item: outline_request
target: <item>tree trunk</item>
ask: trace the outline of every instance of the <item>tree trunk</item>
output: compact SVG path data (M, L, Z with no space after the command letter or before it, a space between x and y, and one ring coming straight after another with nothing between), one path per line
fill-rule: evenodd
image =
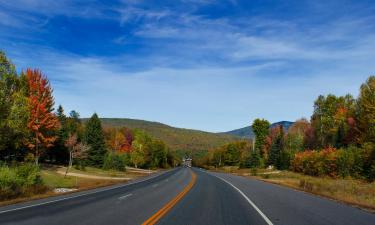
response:
M36 132L35 139L36 137L35 141L36 139L35 146L35 163L37 167L39 163L39 154L38 149L39 151L38 146L38 136Z

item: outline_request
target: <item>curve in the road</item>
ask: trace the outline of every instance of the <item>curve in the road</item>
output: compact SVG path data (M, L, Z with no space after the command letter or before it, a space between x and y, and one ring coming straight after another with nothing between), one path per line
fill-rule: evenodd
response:
M196 181L196 174L192 171L191 170L192 178L189 184L174 198L163 207L157 212L143 223L141 224L144 225L153 225L157 223L160 219L161 218L169 211L191 190L194 185Z

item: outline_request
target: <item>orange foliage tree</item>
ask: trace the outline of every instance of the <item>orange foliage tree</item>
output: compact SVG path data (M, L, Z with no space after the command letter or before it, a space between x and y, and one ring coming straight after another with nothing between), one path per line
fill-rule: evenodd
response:
M43 151L47 149L52 146L56 139L55 133L54 131L59 127L59 123L57 118L53 112L54 99L53 99L51 86L47 78L42 74L40 70L34 69L27 69L26 74L28 85L29 96L28 97L28 105L30 116L27 125L32 134L30 138L27 143L27 145L34 155L35 159L35 163L38 165L39 158Z

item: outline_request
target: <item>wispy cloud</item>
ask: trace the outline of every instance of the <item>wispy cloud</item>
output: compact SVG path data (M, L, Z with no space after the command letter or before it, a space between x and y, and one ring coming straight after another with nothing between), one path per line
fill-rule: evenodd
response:
M136 0L128 1L95 1L83 2L70 0L65 1L21 0L8 1L0 0L0 44L20 68L39 67L49 76L55 89L57 103L61 103L68 109L77 109L86 117L95 111L106 117L132 117L159 121L178 126L216 131L220 131L244 126L256 117L265 117L273 121L285 119L291 120L310 115L314 98L319 94L351 92L356 95L360 83L375 70L373 62L375 45L375 18L371 8L352 1L345 9L330 10L338 3L333 3L329 10L323 4L304 2L302 8L294 8L290 5L286 13L279 9L270 11L251 2L249 6L241 1L183 0L157 4L147 1ZM354 9L352 14L346 12Z

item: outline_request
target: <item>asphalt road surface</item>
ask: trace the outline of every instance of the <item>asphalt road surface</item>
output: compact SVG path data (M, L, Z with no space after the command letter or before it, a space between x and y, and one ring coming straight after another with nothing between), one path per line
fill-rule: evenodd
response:
M226 174L208 172L200 169L179 168L123 185L119 185L24 203L4 207L0 207L0 224L31 225L35 224L42 225L67 224L71 225L80 224L94 225L99 224L107 225L128 224L164 224L183 225L208 224L218 225L225 224L232 225L251 224L256 225L260 224L311 225L344 225L348 224L359 225L375 225L375 214L370 213L353 207L330 200L279 186L237 176Z

